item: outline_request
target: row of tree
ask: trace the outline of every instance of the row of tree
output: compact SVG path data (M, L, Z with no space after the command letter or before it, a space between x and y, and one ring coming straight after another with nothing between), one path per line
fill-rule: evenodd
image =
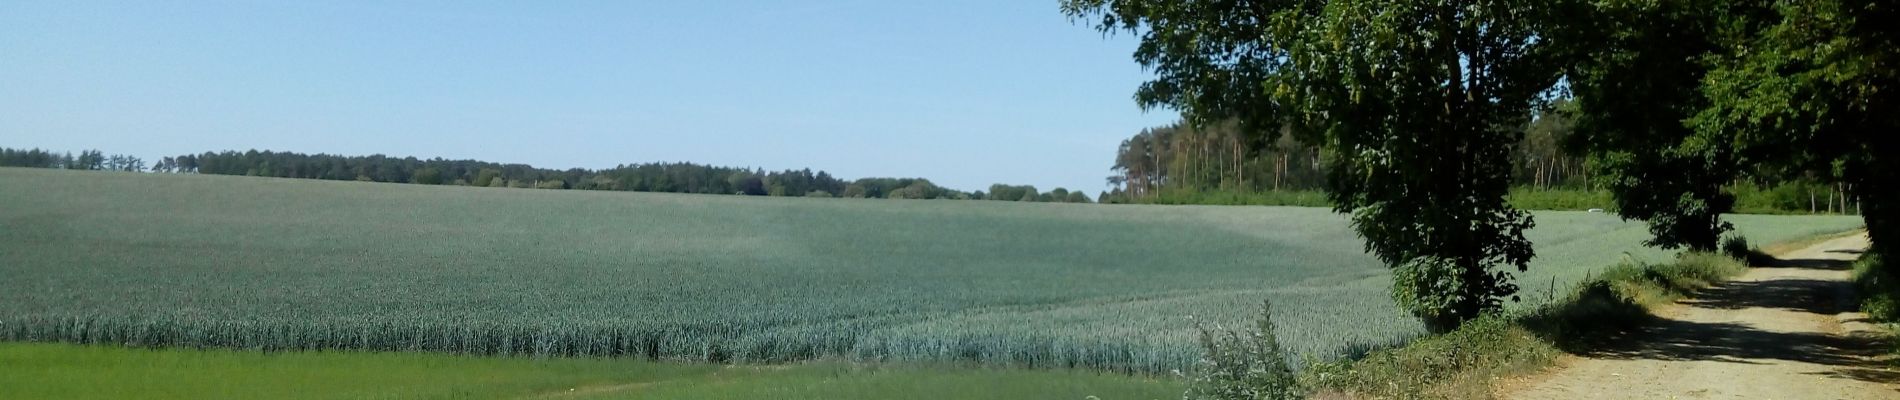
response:
M1328 166L1321 147L1301 142L1291 135L1279 135L1271 142L1263 142L1245 132L1237 122L1229 120L1201 127L1183 122L1143 130L1120 144L1108 180L1111 190L1104 195L1104 202L1140 202L1170 191L1227 191L1248 192L1293 190L1300 191L1325 189ZM1590 189L1586 157L1572 154L1563 146L1574 129L1574 106L1567 99L1559 99L1547 110L1541 110L1522 129L1522 137L1513 150L1512 182L1515 186L1536 189Z
M845 181L826 172L807 169L776 171L682 163L655 163L627 164L599 170L575 168L563 170L538 168L524 164L505 164L473 160L419 159L415 157L351 156L249 150L214 152L164 157L150 166L150 172L189 173L466 186L593 190L781 196L914 199L957 199L1087 203L1092 201L1085 193L1058 188L1042 193L1033 186L991 185L992 195L981 190L967 192L941 187L924 178L863 178ZM136 157L120 155L107 156L96 150L83 151L77 156L35 149L23 150L0 148L0 166L97 170L146 171L145 163Z
M143 160L138 157L118 154L107 155L97 150L83 151L76 155L70 152L59 153L38 149L22 149L0 148L0 166L11 167L50 168L88 170L142 171L146 168Z
M1286 140L1318 145L1328 200L1367 242L1367 250L1394 269L1393 298L1436 329L1448 329L1499 307L1519 289L1512 281L1534 254L1524 231L1535 224L1531 216L1505 200L1527 166L1537 187L1584 183L1609 190L1619 215L1648 222L1655 247L1712 250L1730 226L1720 218L1734 206L1732 182L1815 178L1837 185L1860 202L1875 254L1892 261L1900 249L1900 199L1894 199L1900 179L1900 84L1900 8L1875 0L1672 0L1635 2L1612 0L1379 0L1182 2L1169 0L1063 0L1062 10L1104 32L1126 32L1140 37L1134 60L1157 75L1135 91L1141 106L1178 109L1188 125L1208 132L1184 147L1196 160L1165 162L1151 148L1123 150L1155 160L1117 165L1131 193L1183 181L1248 183L1245 157L1221 157L1205 143L1269 144ZM1231 176L1211 181L1204 165L1228 165ZM1563 138L1526 136L1539 129L1574 131ZM1569 116L1569 122L1539 117L1554 112Z

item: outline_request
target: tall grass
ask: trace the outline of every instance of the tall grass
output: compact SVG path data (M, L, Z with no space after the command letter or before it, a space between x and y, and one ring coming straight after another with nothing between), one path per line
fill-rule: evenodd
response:
M1274 301L1281 345L1298 356L1328 359L1402 342L1423 332L1416 321L1391 305L1388 270L1367 255L1342 218L1320 207L1102 206L1000 202L926 202L491 189L219 176L164 175L0 168L0 312L0 339L275 350L356 349L546 356L622 356L672 360L774 362L828 357L1081 368L1157 373L1190 368L1201 355L1188 315L1230 326L1245 322L1261 298ZM1616 259L1663 260L1671 254L1642 247L1644 227L1599 213L1538 212L1539 227L1529 233L1541 257L1518 279L1528 288L1568 286ZM1858 218L1738 216L1733 219L1750 237L1766 240L1858 226Z

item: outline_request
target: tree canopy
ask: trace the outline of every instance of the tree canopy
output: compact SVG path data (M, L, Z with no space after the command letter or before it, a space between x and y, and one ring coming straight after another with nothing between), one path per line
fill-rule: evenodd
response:
M1518 289L1501 265L1523 270L1533 253L1522 232L1534 225L1531 216L1506 204L1512 167L1510 153L1531 113L1563 74L1555 39L1539 36L1554 9L1548 2L1528 0L1436 1L1273 1L1188 2L1157 0L1066 0L1062 9L1073 17L1092 20L1098 30L1141 35L1134 59L1157 76L1137 89L1136 100L1145 107L1165 106L1180 110L1191 124L1201 126L1232 119L1255 145L1269 144L1285 132L1306 143L1323 143L1328 155L1328 196L1337 211L1349 214L1356 230L1366 239L1368 250L1395 270L1394 299L1436 329L1447 329L1496 307Z
M1753 171L1785 175L1806 174L1829 177L1849 186L1849 192L1862 198L1863 213L1875 253L1890 261L1899 256L1900 200L1895 194L1900 180L1900 108L1900 56L1900 8L1889 2L1870 0L1793 0L1777 2L1754 13L1730 16L1717 42L1721 47L1709 56L1709 71L1698 87L1709 102L1690 119L1699 134L1733 145L1738 162L1759 167Z

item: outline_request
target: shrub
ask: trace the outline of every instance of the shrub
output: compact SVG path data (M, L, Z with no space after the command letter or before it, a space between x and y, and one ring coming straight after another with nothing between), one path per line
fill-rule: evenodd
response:
M1737 236L1733 236L1724 240L1721 245L1722 252L1732 257L1740 259L1747 259L1753 249L1745 237Z
M1856 286L1862 297L1860 310L1868 314L1870 318L1879 321L1891 322L1900 321L1900 279L1882 263L1882 258L1875 254L1865 254L1855 265L1854 275Z
M1223 331L1218 332L1198 323L1199 338L1205 354L1195 371L1184 398L1190 400L1203 399L1218 400L1241 399L1301 399L1301 392L1287 358L1287 353L1277 340L1271 318L1271 302L1264 302L1254 330L1249 332Z

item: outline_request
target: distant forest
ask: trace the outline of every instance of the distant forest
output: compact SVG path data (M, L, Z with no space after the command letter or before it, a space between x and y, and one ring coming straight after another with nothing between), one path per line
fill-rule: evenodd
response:
M654 163L628 164L600 170L577 168L562 170L539 168L524 164L509 164L472 160L423 159L380 155L352 156L264 151L226 151L165 157L149 165L136 156L108 155L90 149L79 154L0 148L0 166L94 170L145 171L160 173L190 173L465 186L750 195L906 199L954 199L1085 203L1093 201L1086 193L1059 188L1043 192L1030 185L993 184L988 192L981 190L967 192L941 187L924 178L863 178L845 181L826 172L807 169L776 171L683 163Z
M1269 143L1242 136L1234 123L1217 123L1198 128L1183 121L1144 130L1121 142L1107 181L1112 188L1097 199L1104 203L1296 205L1325 207L1326 156L1318 146L1299 142L1286 134ZM1571 155L1565 148L1573 145L1574 107L1568 100L1558 100L1524 126L1513 154L1513 202L1522 209L1579 209L1611 207L1609 193L1591 180L1588 158ZM1758 173L1729 184L1726 190L1736 196L1735 211L1746 213L1858 213L1860 205L1850 203L1844 187L1813 176L1797 176L1787 179L1766 179L1787 174Z
M1226 191L1231 192L1292 191L1315 191L1324 189L1326 179L1325 156L1318 146L1300 142L1288 135L1282 135L1270 143L1244 137L1238 126L1230 122L1213 124L1198 128L1182 121L1170 125L1143 130L1122 142L1117 152L1108 182L1114 189L1107 193L1107 201L1136 202L1186 192ZM1541 114L1524 127L1522 140L1515 147L1513 176L1516 186L1527 189L1550 190L1586 190L1591 187L1584 159L1568 155L1563 149L1564 141L1568 140L1574 124L1567 114L1568 102L1559 100L1551 111Z

